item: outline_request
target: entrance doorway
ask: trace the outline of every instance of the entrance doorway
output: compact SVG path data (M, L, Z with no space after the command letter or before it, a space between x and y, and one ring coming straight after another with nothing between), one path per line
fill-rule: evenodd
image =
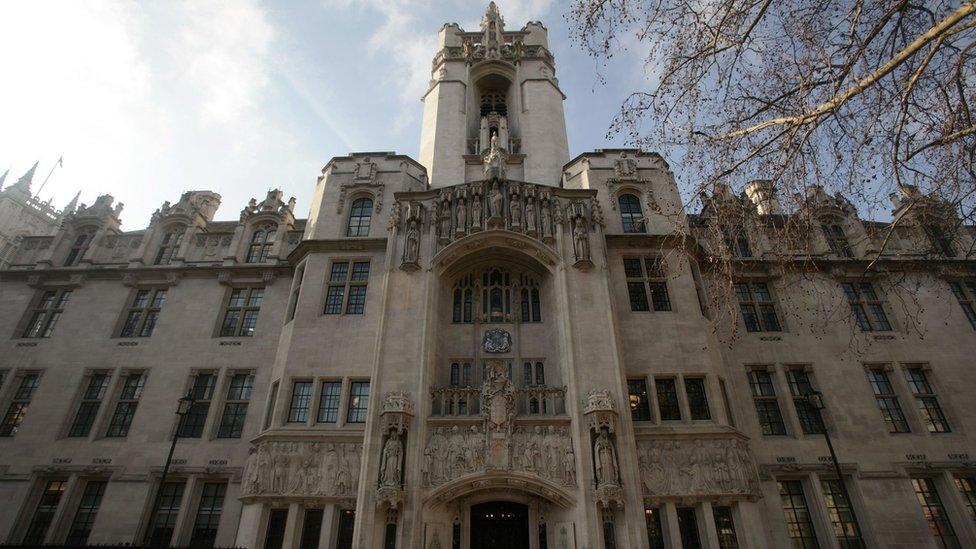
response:
M471 549L493 549L497 548L516 549L529 549L528 509L526 505L510 502L499 501L482 503L471 507L471 520L470 545Z

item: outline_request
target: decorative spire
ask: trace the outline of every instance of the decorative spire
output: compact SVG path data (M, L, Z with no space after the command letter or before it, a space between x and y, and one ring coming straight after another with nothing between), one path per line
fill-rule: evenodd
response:
M37 167L40 161L38 161L14 184L12 188L17 188L29 193L34 174Z
M9 173L9 168L1 175L0 176L0 190L2 190L6 178Z
M502 33L504 29L504 21L494 1L489 2L489 3L481 23L481 29L484 34L483 41L485 45L489 46L493 45L496 47L503 42Z
M65 207L62 212L63 216L74 212L77 208L80 197L81 191L79 190L74 197Z

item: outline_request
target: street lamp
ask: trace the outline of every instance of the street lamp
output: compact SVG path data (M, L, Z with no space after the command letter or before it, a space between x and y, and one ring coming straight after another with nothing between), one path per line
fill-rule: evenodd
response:
M150 520L154 520L156 514L159 510L159 506L174 452L178 440L185 416L189 413L195 401L192 390L178 400L178 406L175 413L179 416L176 429L173 435L171 445L164 466L152 509L153 515ZM149 535L153 535L150 530ZM149 527L152 528L152 522Z
M810 389L803 395L806 401L816 412L820 427L824 436L834 467L842 493L851 512L851 517L854 524L855 531L860 538L861 532L858 520L853 508L853 503L849 495L834 448L823 418L822 412L826 407L823 400L823 394L819 391ZM846 529L842 526L843 534L846 543L848 537ZM841 513L838 508L838 515Z

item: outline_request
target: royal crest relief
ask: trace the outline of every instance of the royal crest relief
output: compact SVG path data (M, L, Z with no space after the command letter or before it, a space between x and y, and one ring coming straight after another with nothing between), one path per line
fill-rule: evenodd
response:
M507 331L500 329L491 329L486 331L484 335L483 346L484 351L488 353L501 353L510 352L512 345L511 335Z

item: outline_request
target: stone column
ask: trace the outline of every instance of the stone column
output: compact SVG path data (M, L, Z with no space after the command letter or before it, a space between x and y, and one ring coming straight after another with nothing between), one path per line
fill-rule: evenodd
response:
M304 518L303 513L303 506L298 503L290 503L288 507L288 513L283 540L282 545L282 549L298 549L301 539L301 532Z
M334 532L338 524L337 509L337 505L329 503L324 506L319 540L318 549L333 549L334 537Z
M700 506L699 511L700 518L699 531L702 535L703 547L710 549L720 549L718 535L712 507L712 503L708 501L703 501Z
M264 532L268 516L268 512L266 506L260 503L252 503L244 503L241 511L236 538L234 545L238 547L260 547L263 543L262 535Z
M677 509L675 503L671 502L665 502L661 508L663 511L662 523L666 545L674 549L682 549L682 546L677 514Z

